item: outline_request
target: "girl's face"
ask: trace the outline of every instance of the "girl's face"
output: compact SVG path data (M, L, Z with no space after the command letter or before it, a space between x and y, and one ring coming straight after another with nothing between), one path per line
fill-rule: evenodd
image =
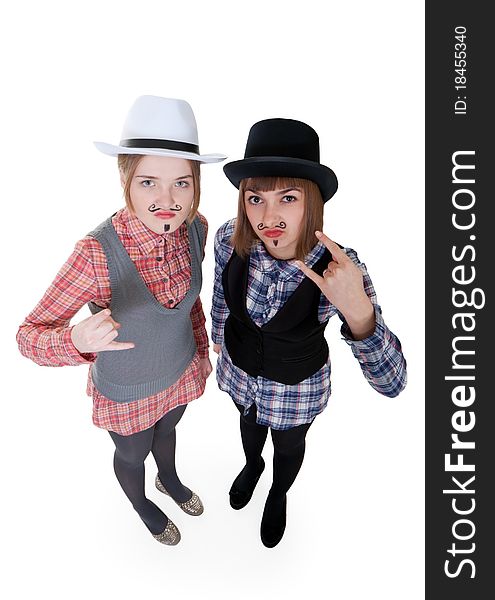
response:
M290 259L294 257L296 248L305 214L304 204L305 206L304 194L301 188L295 187L283 189L279 188L265 192L246 189L244 195L246 214L253 230L264 244L270 254L279 259Z
M188 216L194 199L194 188L192 171L189 161L179 158L156 156L143 156L138 165L130 185L130 197L134 213L139 220L155 233L170 233L178 229ZM121 183L125 185L125 178L121 174Z

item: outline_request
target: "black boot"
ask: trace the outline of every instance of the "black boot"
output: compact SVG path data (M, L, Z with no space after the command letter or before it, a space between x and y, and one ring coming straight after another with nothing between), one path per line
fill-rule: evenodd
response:
M234 481L229 492L230 500L230 504L233 509L238 510L246 506L249 502L252 496L256 486L265 467L265 463L262 457L260 457L260 465L254 479L247 480L247 482L243 481L246 467L241 471Z
M282 540L286 527L286 514L287 498L286 494L281 502L279 499L272 499L269 493L265 506L261 523L260 533L262 542L266 547L271 548L275 547Z

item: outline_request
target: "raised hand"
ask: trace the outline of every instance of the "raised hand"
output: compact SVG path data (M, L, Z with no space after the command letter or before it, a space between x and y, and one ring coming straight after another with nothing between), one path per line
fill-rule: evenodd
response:
M105 309L85 319L73 327L71 334L72 341L77 350L81 353L95 353L103 351L110 351L125 350L134 348L134 343L130 342L118 342L114 341L118 334L120 324L113 320L110 309Z
M327 298L343 315L355 339L363 339L371 334L374 330L375 323L373 306L365 291L362 272L337 244L321 232L316 231L315 234L331 253L333 258L320 276L301 261L296 261L296 265L302 270L304 274L316 284Z

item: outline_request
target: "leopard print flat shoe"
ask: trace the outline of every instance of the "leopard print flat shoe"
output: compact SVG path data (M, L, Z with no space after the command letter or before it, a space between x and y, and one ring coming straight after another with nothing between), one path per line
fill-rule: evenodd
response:
M159 542L163 544L173 546L178 544L181 538L180 532L173 522L169 518L164 531L158 534L152 534L155 539Z
M193 492L192 497L188 500L184 502L176 502L177 505L186 513L193 516L198 516L202 514L204 510L204 507L198 495ZM157 473L155 480L155 485L158 490L166 495L170 496L169 492L165 489Z

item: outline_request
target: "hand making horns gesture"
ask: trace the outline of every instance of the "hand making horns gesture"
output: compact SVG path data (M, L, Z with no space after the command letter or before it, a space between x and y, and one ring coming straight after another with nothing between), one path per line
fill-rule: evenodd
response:
M316 230L315 234L331 253L333 258L320 276L302 262L296 260L296 265L302 270L305 275L315 283L326 297L343 315L355 339L363 339L373 333L375 325L374 308L364 289L362 272L357 266L336 243L321 232Z
M71 332L71 338L77 350L81 353L93 353L103 351L112 351L125 350L134 348L134 343L130 342L118 342L114 341L118 334L120 324L113 320L111 316L111 311L107 308L87 318L74 326Z

